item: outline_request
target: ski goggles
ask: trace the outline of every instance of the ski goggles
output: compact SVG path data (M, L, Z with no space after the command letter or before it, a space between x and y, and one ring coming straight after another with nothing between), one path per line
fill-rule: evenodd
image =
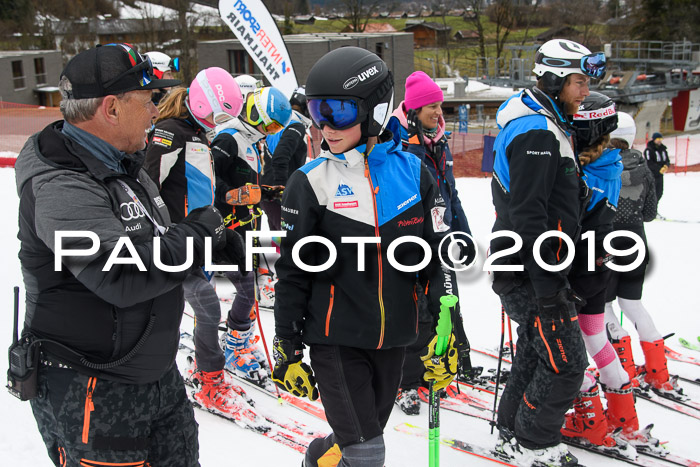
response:
M246 117L249 123L255 126L262 125L265 132L269 134L277 133L283 129L284 129L284 125L271 118L266 114L263 115L259 110L265 104L260 101L260 94L257 89L256 92L249 94L246 104Z
M327 125L336 130L343 130L351 127L362 121L365 116L356 100L344 98L344 99L325 98L323 99L308 99L307 103L309 113L315 125L319 128Z
M599 79L605 75L606 69L606 58L604 53L599 52L593 54L587 55L581 58L580 67L584 74L592 78Z
M154 69L151 59L147 56L141 55L132 48L130 44L122 43L110 43L105 46L115 46L122 47L127 53L132 67L119 75L103 84L103 87L106 89L118 82L123 78L131 74L140 74L139 82L140 86L146 86L155 78Z
M168 64L168 71L162 71L154 67L154 75L159 79L163 79L164 74L169 71L174 72L180 72L180 61L179 57L177 58L172 58Z

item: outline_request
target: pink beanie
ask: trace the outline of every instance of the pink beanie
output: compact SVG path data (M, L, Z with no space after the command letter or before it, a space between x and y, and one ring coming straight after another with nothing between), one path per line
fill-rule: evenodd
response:
M444 98L443 93L439 86L425 73L421 71L417 71L408 76L405 83L405 100L404 102L406 109L418 109L424 106L437 102L443 102Z

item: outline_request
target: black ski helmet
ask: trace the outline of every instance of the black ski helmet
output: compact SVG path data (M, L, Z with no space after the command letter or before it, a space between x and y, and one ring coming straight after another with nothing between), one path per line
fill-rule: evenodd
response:
M586 97L573 117L573 124L576 129L576 134L577 148L581 149L590 147L602 136L612 132L618 127L618 117L615 105L611 98L601 93L595 92L590 92L590 95Z
M302 86L295 89L289 101L291 106L297 106L301 108L301 112L304 116L309 117L309 114L307 104L307 98L305 92L305 88L306 87Z
M326 54L317 61L310 71L306 83L306 94L307 100L320 99L352 99L357 102L359 115L358 120L361 124L363 138L378 136L382 131L389 119L393 110L393 77L385 62L375 54L365 49L350 46L336 49Z

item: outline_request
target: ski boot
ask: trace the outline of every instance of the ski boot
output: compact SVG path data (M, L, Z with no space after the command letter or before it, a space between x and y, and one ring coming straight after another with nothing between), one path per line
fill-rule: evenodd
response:
M632 383L628 383L619 389L610 388L603 386L603 388L607 402L606 418L611 431L617 428L622 428L622 432L624 436L631 435L639 429L639 424L636 411Z
M634 388L639 386L637 367L635 365L632 352L630 336L625 336L618 340L612 339L611 343L617 353L621 364L623 368L628 374Z
M645 356L645 364L643 368L643 381L651 386L652 390L663 397L680 401L688 400L688 396L684 394L677 381L677 377L670 378L668 372L663 339L652 342L641 341L642 348Z
M574 412L566 414L565 419L565 423L561 430L562 435L571 438L581 438L597 446L616 446L615 440L608 435L608 423L602 406L597 383L585 392L581 392L578 397L574 400Z
M251 320L251 325L248 336L248 340L246 343L246 347L250 348L253 356L260 366L264 369L269 372L269 366L267 358L265 352L257 345L260 340L260 336L255 333L257 323L257 319ZM249 331L244 331L247 333Z
M634 391L630 382L619 389L614 389L603 386L603 388L607 402L607 408L606 415L608 422L609 430L620 430L620 436L634 447L637 451L653 452L657 454L664 455L665 449L660 444L659 440L651 435L652 424L640 430L635 406Z
M512 432L506 428L499 427L499 436L493 454L505 461L519 465L563 467L573 467L578 465L578 460L569 450L565 444L561 443L555 446L538 449L529 449L521 445L517 440Z
M253 355L253 349L249 343L254 332L252 327L245 331L230 329L225 333L225 346L224 350L225 356L225 368L229 371L246 379L257 384L261 384L267 375Z
M420 411L420 401L417 389L413 388L414 389L400 389L396 398L396 403L406 415L419 415Z
M192 374L192 381L198 389L193 395L195 401L207 410L217 412L223 415L229 416L233 416L239 412L244 410L249 403L249 400L243 389L228 381L225 372L222 370L211 372L198 371Z
M271 309L274 308L275 298L275 286L277 279L273 273L267 273L258 275L259 298L259 306L265 308Z

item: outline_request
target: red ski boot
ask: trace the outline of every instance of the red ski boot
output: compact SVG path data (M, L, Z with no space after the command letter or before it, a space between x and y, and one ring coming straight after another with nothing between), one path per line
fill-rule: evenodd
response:
M637 379L637 369L635 365L632 352L630 335L617 340L611 340L611 343L617 353L623 369L628 373L630 381L634 387L639 386L639 382Z
M625 436L639 430L639 424L635 406L635 402L632 384L628 383L619 389L614 389L603 386L603 389L607 403L606 417L610 432L620 427Z
M566 414L565 424L561 431L564 436L575 438L584 438L592 444L599 446L615 446L617 443L612 437L608 436L608 423L604 413L597 385L590 388L587 392L581 392L574 402L574 412Z
M664 340L660 339L653 342L640 341L645 358L645 372L644 381L650 384L656 389L673 391L673 387L669 382L669 375L667 367L667 361L664 350Z

